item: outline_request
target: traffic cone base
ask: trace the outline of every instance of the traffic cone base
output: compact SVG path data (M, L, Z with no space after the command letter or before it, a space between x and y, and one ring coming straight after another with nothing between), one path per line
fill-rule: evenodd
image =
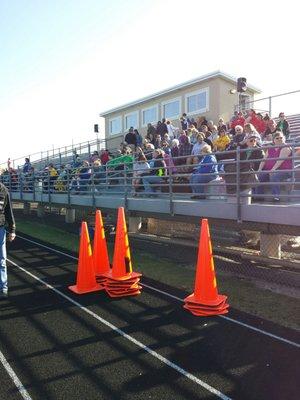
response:
M221 305L222 304L227 300L227 296L223 295L217 295L216 299L212 300L198 300L198 296L194 296L196 295L193 293L184 299L184 302L187 303L196 304L194 305L200 304L204 306L212 307L216 307Z
M138 277L134 279L122 280L123 281L118 280L116 281L112 279L108 278L105 279L108 285L120 286L123 287L125 283L126 285L133 284L134 284L140 281L140 277Z
M92 292L100 291L100 290L105 288L100 286L102 285L97 284L95 287L91 288L83 289L79 289L77 285L73 285L68 287L68 289L72 291L77 294L84 294Z
M122 287L120 288L110 287L106 288L111 292L120 293L120 294L124 292L124 293L132 290L140 290L142 287L139 285L133 285L127 288Z
M132 295L136 295L140 294L140 289L143 289L139 284L141 274L133 272L121 278L115 279L111 277L111 270L110 273L104 275L106 276L105 289L110 297L120 297Z
M106 279L107 278L101 275L97 275L99 276L96 276L96 282L104 289L105 287Z
M216 310L221 310L225 308L228 308L229 306L226 302L226 300L225 300L217 306L209 306L201 304L198 303L198 304L193 303L185 302L185 305L191 309L200 309L204 311L208 311L208 312Z
M205 311L200 308L194 307L196 308L192 308L185 304L183 307L191 312L193 315L198 316L209 317L207 316L222 315L228 313L228 309L229 305L225 305L227 306L223 309L222 310L206 311Z
M131 272L123 276L117 277L113 277L112 272L112 270L111 270L106 273L102 275L104 277L115 282L128 281L134 281L137 279L135 278L139 278L143 275L141 273L133 272Z
M193 314L197 316L208 316L219 315L227 313L229 305L226 303L227 297L227 296L222 295L218 295L218 304L207 304L199 303L195 298L194 294L193 294L184 299L185 303L183 307L188 310Z

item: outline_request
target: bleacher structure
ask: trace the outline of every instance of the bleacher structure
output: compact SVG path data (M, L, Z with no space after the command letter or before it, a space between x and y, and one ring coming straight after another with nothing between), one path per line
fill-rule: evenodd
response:
M287 116L290 127L290 136L288 142L292 148L293 162L293 177L282 183L283 194L277 204L267 201L263 203L251 203L251 192L238 191L236 196L226 195L226 187L222 179L211 181L206 188L206 199L198 201L192 200L188 189L189 183L183 184L177 181L175 176L170 176L159 192L153 198L143 194L136 196L132 190L132 176L125 171L112 176L110 172L106 174L106 181L99 190L93 182L86 186L86 191L79 193L73 193L68 182L67 189L59 192L52 189L48 181L47 190L43 189L40 177L33 177L34 183L31 190L24 191L21 172L25 156L11 161L10 166L20 172L17 190L11 190L12 201L22 202L27 210L31 203L37 203L40 213L45 205L50 205L66 209L66 221L73 222L76 208L93 209L99 208L108 212L116 210L120 206L124 207L131 217L131 219L149 216L160 218L169 218L175 221L192 221L197 220L201 217L206 217L223 224L231 226L235 224L241 228L260 231L267 235L276 235L280 232L289 235L300 235L300 160L297 154L300 146L300 113ZM82 160L89 160L92 153L109 147L107 139L101 140L97 138L84 142L41 152L30 156L30 161L36 171L42 170L51 163L58 167L73 163L76 155ZM7 163L3 163L0 168L7 169ZM111 184L115 178L118 184ZM266 190L266 198L271 197ZM12 188L11 182L8 182L8 187Z

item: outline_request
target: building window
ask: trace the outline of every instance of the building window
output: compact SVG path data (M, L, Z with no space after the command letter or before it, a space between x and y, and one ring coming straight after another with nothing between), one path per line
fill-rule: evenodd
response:
M187 114L200 113L207 112L209 109L208 105L209 103L209 92L208 88L204 89L186 94L185 98L186 102L185 106Z
M125 130L127 130L131 127L136 128L138 128L139 124L138 117L138 112L132 112L134 113L126 114L124 118L125 118Z
M162 103L162 116L167 119L172 118L179 118L181 112L181 108L180 106L181 100L180 98L176 98Z
M121 116L109 120L109 133L112 135L118 134L122 133L122 120Z
M158 108L156 104L155 106L147 108L142 110L142 122L143 126L145 126L149 123L156 123L158 119Z

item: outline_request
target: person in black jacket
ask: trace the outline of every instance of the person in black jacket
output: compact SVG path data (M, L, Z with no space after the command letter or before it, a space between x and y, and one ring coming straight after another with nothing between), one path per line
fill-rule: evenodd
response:
M167 167L163 157L164 152L160 149L156 149L153 153L153 159L150 163L151 168L147 175L143 175L142 181L145 189L145 193L151 194L155 192L155 189L159 189L161 187L160 184L162 184L167 174Z
M239 165L240 181L240 191L241 191L253 188L257 182L256 172L258 171L260 163L264 157L264 152L262 148L258 146L256 133L253 133L246 137L246 138L242 144L240 144L240 161ZM226 190L228 194L236 194L237 190L237 151L227 151L227 158L232 161L228 163L225 162L224 167L225 173L224 177L226 184Z
M7 225L8 237L9 242L15 240L15 222L12 210L11 202L7 188L0 182L0 299L6 298L8 295L7 274L6 259L6 227Z
M134 128L132 127L130 127L129 131L126 135L125 138L125 142L129 145L134 145L136 148L137 144L137 138L134 132Z

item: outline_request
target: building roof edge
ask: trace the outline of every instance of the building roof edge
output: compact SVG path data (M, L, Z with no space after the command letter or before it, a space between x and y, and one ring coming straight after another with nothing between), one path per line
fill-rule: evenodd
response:
M210 79L219 77L231 82L235 84L237 80L236 78L224 72L218 70L205 75L204 75L182 83L152 94L134 101L125 104L108 110L100 113L100 118L105 116L124 109L144 102L151 100L155 98L172 92L192 85ZM253 86L248 84L248 89L256 93L261 93L261 90Z

